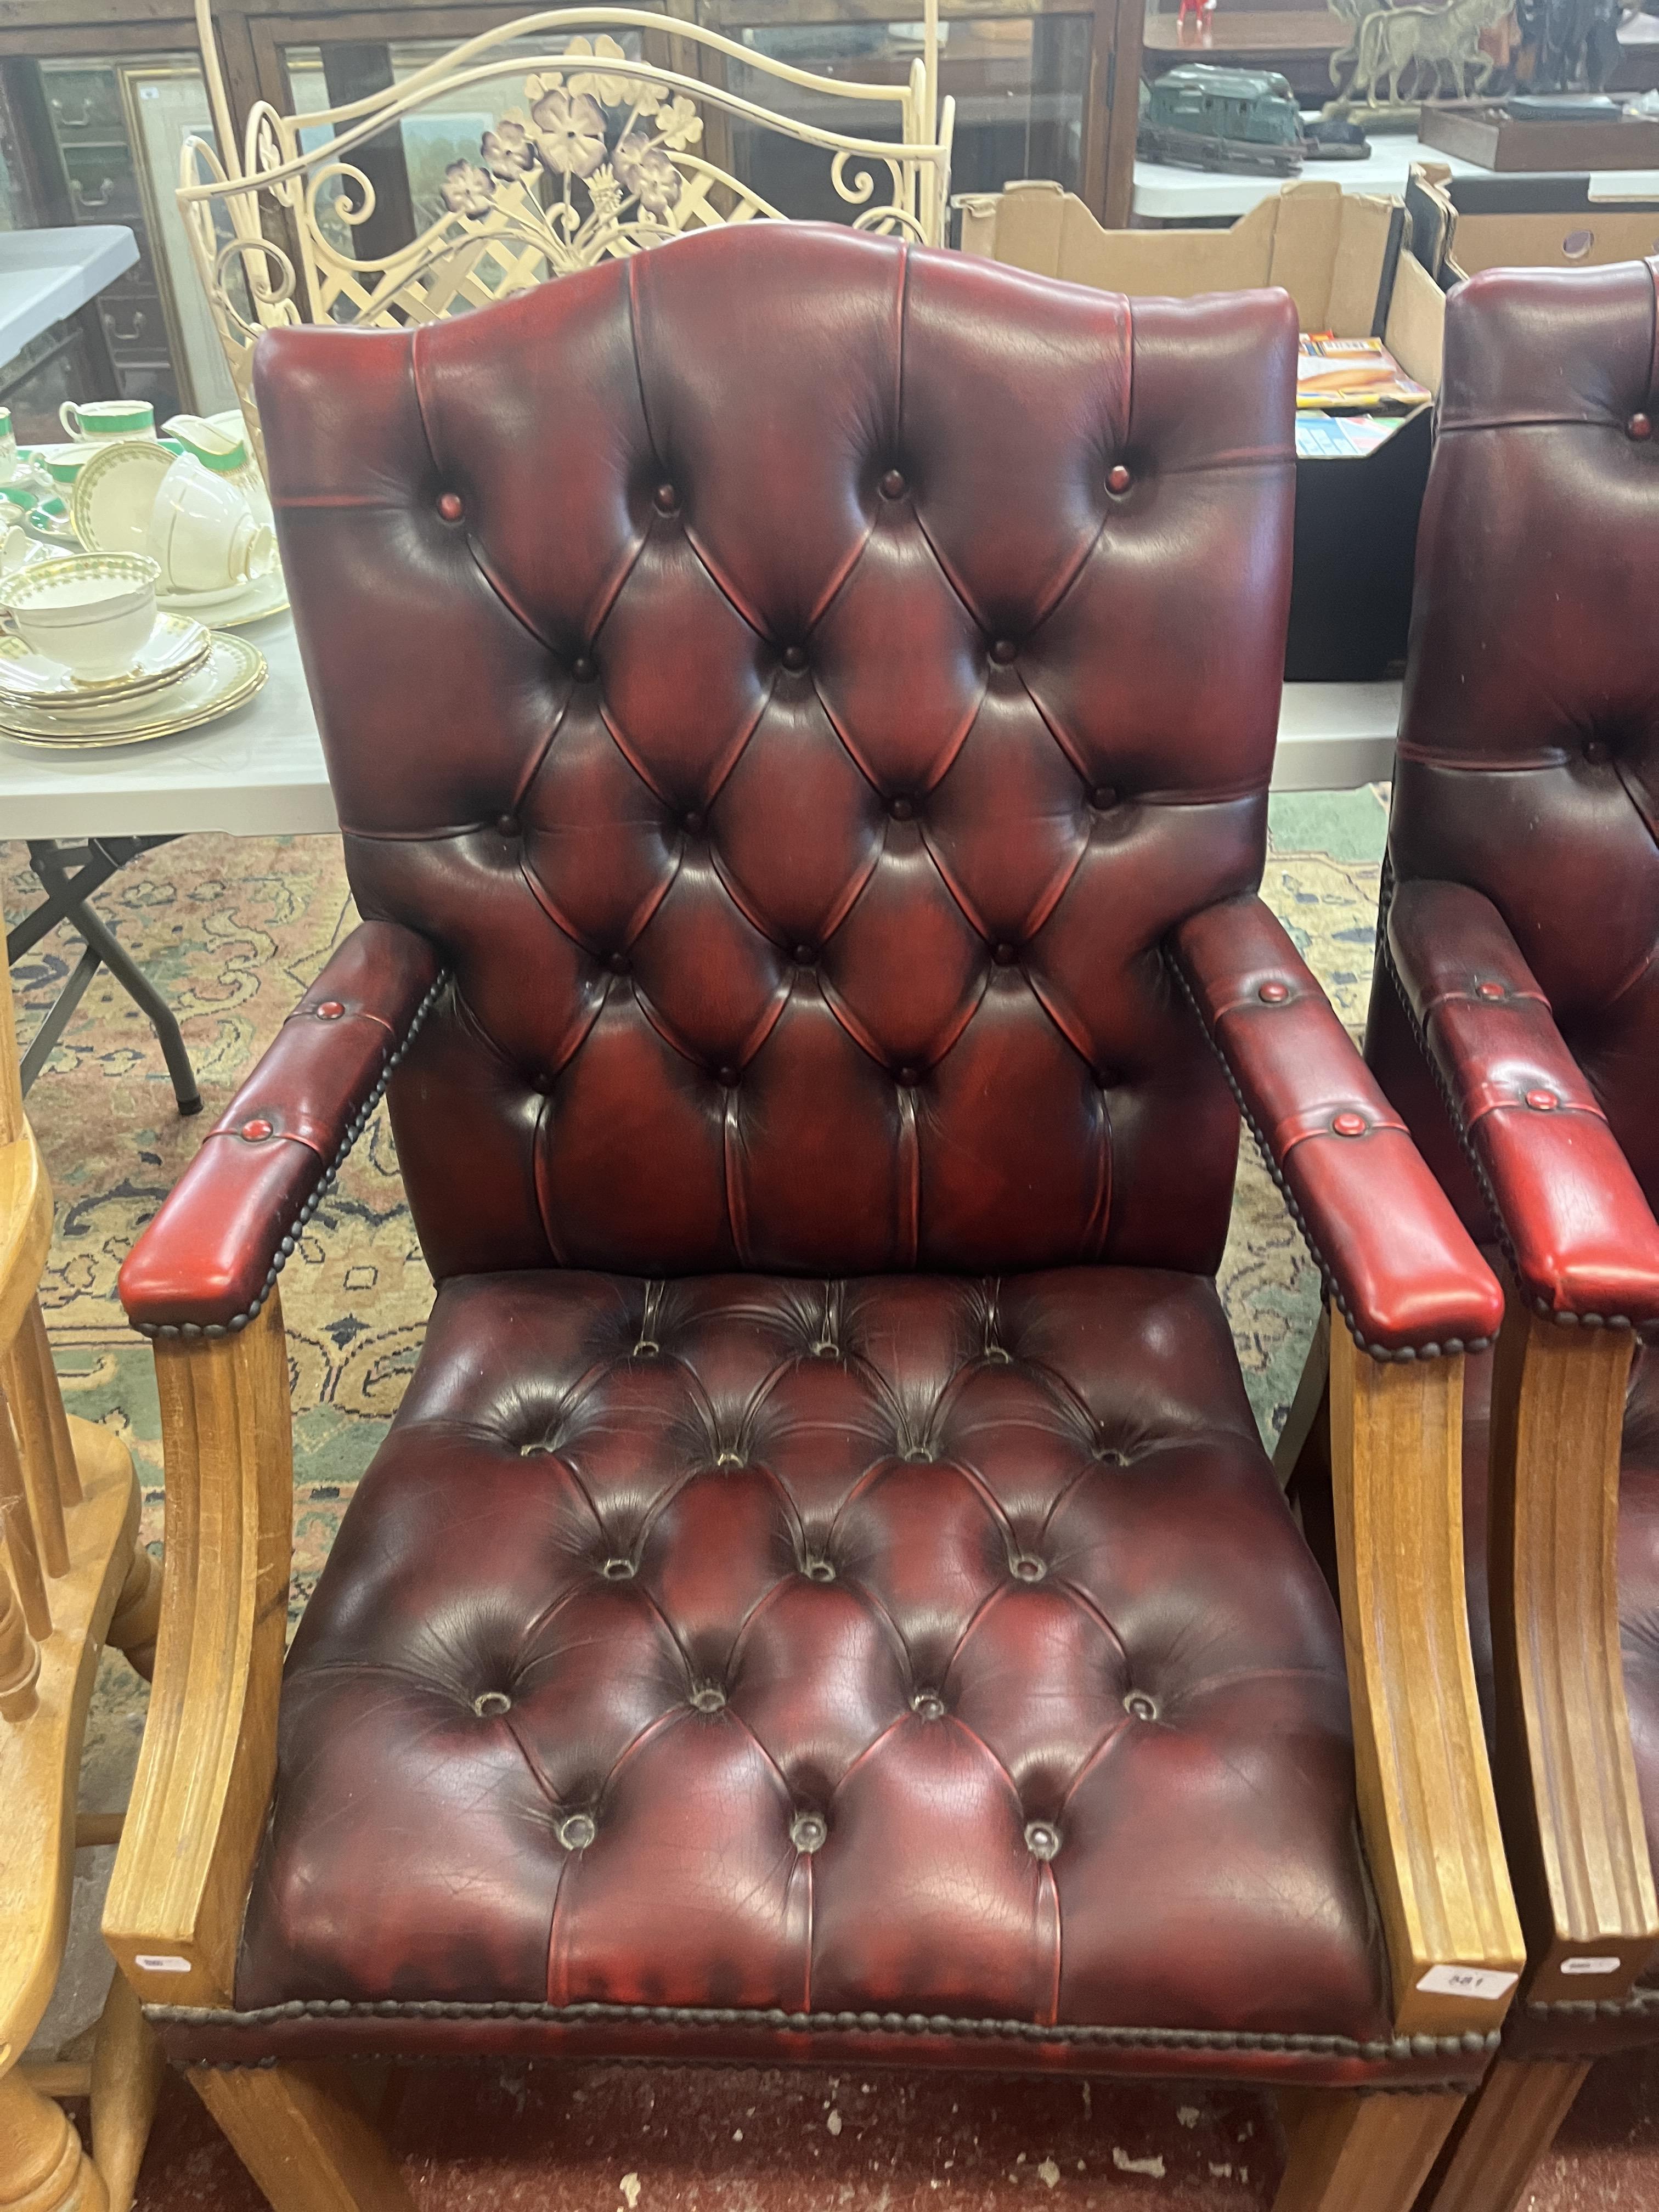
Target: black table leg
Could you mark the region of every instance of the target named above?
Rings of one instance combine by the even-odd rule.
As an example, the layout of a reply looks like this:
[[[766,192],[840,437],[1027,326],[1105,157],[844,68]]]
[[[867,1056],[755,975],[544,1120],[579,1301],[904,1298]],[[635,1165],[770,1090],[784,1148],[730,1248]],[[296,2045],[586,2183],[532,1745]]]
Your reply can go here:
[[[162,1050],[181,1116],[200,1112],[202,1101],[179,1024],[163,997],[88,903],[91,896],[120,869],[143,853],[173,841],[167,836],[93,839],[75,846],[48,839],[28,841],[31,866],[47,896],[7,937],[8,963],[14,962],[64,920],[82,937],[86,951],[23,1054],[20,1073],[25,1093],[62,1034],[98,967],[105,966],[149,1018]]]

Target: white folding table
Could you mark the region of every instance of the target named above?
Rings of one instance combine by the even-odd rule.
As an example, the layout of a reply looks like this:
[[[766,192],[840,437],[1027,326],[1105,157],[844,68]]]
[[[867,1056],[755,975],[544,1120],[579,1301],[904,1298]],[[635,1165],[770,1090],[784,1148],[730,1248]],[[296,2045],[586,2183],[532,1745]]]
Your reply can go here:
[[[1243,216],[1263,199],[1277,195],[1287,179],[1279,176],[1206,171],[1137,159],[1133,168],[1133,214],[1150,224],[1180,225]],[[1360,161],[1308,161],[1300,179],[1322,179],[1338,183],[1345,191],[1403,198],[1411,165],[1419,162],[1443,163],[1454,177],[1491,177],[1493,173],[1437,149],[1421,145],[1413,136],[1378,133],[1371,141],[1370,155]],[[1597,172],[1588,176],[1591,201],[1659,198],[1659,170]],[[1516,172],[1516,180],[1533,173]]]

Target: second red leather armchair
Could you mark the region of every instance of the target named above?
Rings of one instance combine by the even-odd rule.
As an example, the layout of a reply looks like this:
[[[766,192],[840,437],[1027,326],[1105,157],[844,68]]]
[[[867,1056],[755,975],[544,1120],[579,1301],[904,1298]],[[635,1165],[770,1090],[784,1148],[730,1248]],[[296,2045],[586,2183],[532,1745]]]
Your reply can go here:
[[[1510,1285],[1510,1311],[1497,1355],[1472,1362],[1464,1446],[1471,1610],[1493,1732],[1504,1831],[1528,1936],[1528,1969],[1495,2067],[1432,2198],[1435,2212],[1510,2212],[1595,2055],[1659,2041],[1659,1921],[1650,1859],[1659,1830],[1659,1364],[1650,1345],[1659,1318],[1659,634],[1652,599],[1659,526],[1655,263],[1577,272],[1489,272],[1449,300],[1440,434],[1425,502],[1368,1058]]]

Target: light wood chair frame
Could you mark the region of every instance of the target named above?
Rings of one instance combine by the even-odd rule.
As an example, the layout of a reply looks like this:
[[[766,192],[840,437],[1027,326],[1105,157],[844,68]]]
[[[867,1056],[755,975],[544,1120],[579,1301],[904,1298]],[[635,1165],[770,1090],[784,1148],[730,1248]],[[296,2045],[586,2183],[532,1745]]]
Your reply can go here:
[[[1621,1441],[1635,1338],[1630,1329],[1568,1328],[1539,1313],[1512,1287],[1494,1369],[1489,1470],[1488,1553],[1496,1701],[1498,1795],[1528,1954],[1522,2002],[1540,2005],[1626,1998],[1659,1945],[1659,1914],[1635,1766],[1622,1665],[1617,1581]],[[1589,2060],[1500,2058],[1468,2110],[1430,2212],[1513,2212],[1524,2202],[1532,2173],[1576,2098]]]
[[[52,1190],[22,1108],[9,989],[0,988],[0,2212],[127,2212],[160,2088],[161,2053],[128,1980],[115,1973],[88,2063],[33,2064],[22,2057],[54,1991],[66,1943],[76,1850],[118,1840],[122,1815],[76,1817],[82,1741],[100,1655],[106,1643],[125,1650],[143,1671],[158,1630],[161,1574],[137,1540],[140,1499],[129,1452],[109,1430],[66,1415],[37,1293],[53,1228]],[[90,2097],[94,2153],[90,2159],[58,2099]]]

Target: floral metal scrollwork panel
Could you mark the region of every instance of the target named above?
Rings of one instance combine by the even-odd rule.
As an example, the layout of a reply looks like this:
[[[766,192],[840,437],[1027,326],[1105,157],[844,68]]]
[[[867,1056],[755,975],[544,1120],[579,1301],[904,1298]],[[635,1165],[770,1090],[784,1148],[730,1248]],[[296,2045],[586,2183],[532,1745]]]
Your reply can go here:
[[[185,143],[179,202],[243,411],[258,443],[250,386],[252,345],[264,328],[306,319],[398,327],[465,311],[580,268],[649,248],[702,227],[788,216],[710,152],[708,118],[777,133],[822,150],[835,196],[855,228],[941,244],[947,208],[953,105],[939,98],[937,0],[927,0],[923,48],[902,85],[817,76],[691,23],[632,8],[568,9],[519,19],[480,34],[389,88],[346,106],[288,116],[264,101],[251,111],[240,161],[195,137]],[[380,134],[461,91],[475,91],[491,118],[473,155],[447,161],[434,204],[417,208],[418,234],[390,252],[356,250],[376,206],[374,182],[353,155]],[[731,91],[719,66],[709,80],[690,72],[711,57],[810,95],[813,113],[851,100],[892,118],[894,137],[859,137]],[[207,0],[197,0],[204,58],[220,146],[235,147]]]

